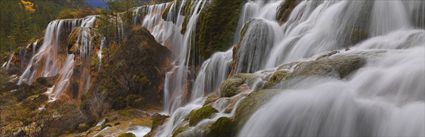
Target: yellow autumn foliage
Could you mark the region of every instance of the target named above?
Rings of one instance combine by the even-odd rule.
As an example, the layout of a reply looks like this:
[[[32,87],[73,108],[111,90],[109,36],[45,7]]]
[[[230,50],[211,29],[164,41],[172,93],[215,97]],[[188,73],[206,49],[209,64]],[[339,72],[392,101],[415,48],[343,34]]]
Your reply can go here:
[[[20,0],[20,3],[26,11],[31,12],[35,12],[36,11],[34,7],[34,3],[30,2],[32,1],[26,0]]]

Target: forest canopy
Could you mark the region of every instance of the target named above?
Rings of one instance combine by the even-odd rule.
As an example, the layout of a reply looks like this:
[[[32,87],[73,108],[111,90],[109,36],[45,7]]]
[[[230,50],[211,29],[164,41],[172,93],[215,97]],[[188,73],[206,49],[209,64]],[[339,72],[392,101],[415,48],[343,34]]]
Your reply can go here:
[[[32,39],[36,39],[42,37],[45,28],[50,21],[58,18],[59,13],[63,10],[76,9],[81,9],[88,8],[84,1],[85,0],[1,0],[0,3],[0,43],[0,55],[3,55],[17,48],[17,47],[27,45]]]

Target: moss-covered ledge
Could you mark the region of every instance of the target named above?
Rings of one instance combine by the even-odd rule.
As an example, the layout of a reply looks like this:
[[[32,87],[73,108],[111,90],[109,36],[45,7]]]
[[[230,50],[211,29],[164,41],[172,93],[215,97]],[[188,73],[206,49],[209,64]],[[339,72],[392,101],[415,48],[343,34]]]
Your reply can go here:
[[[193,60],[198,63],[203,60],[211,56],[214,52],[227,50],[228,48],[232,46],[233,38],[236,28],[238,24],[240,13],[244,3],[244,0],[214,0],[206,4],[205,9],[201,11],[197,24],[195,42],[196,47],[192,47],[192,57],[198,57]]]

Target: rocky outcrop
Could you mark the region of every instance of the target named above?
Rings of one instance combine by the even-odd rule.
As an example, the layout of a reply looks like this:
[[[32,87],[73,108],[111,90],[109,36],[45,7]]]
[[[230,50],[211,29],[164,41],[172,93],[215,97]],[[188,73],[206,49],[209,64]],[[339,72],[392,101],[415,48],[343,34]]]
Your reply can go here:
[[[257,77],[253,74],[247,73],[239,73],[224,81],[221,86],[220,89],[220,96],[223,97],[231,97],[235,95],[240,93],[245,85],[246,86],[253,83]]]
[[[193,47],[192,50],[193,55],[190,57],[194,57],[195,62],[199,63],[203,60],[208,58],[215,52],[220,51],[224,51],[231,47],[233,43],[233,37],[236,30],[236,26],[238,25],[239,15],[242,8],[244,0],[214,0],[207,3],[205,9],[201,11],[197,24],[196,32],[195,43],[196,47]]]
[[[359,55],[354,54],[352,55],[340,55],[320,57],[314,60],[310,61],[301,62],[297,63],[287,64],[280,66],[278,70],[273,73],[270,78],[265,84],[264,88],[271,88],[275,85],[285,80],[302,77],[318,76],[333,77],[342,79],[349,75],[363,66],[366,62],[366,58]],[[294,70],[288,70],[288,68],[292,68]],[[335,54],[336,52],[332,53]]]
[[[85,127],[89,127],[91,125],[81,124],[79,126],[83,132],[79,133],[67,134],[67,136],[111,136],[109,135],[118,136],[130,136],[135,134],[129,133],[129,131],[133,131],[137,129],[139,127],[149,128],[152,126],[153,122],[153,116],[147,112],[141,110],[135,109],[124,109],[122,110],[114,111],[107,114],[95,125],[87,130]]]
[[[52,84],[52,78],[41,78],[37,80],[31,85],[24,85],[16,86],[16,77],[8,80],[11,84],[0,83],[3,85],[10,85],[0,88],[0,110],[1,114],[0,123],[0,133],[4,136],[32,136],[36,137],[41,136],[57,136],[67,132],[75,131],[77,128],[79,123],[83,123],[87,120],[78,109],[78,104],[73,102],[61,101],[57,101],[48,103],[48,98],[45,93]]]
[[[189,123],[190,126],[194,126],[195,125],[203,119],[211,117],[213,114],[218,112],[217,110],[210,106],[205,106],[197,110],[193,110],[189,115],[188,117]]]
[[[293,10],[301,1],[302,0],[286,0],[282,2],[278,9],[276,17],[277,21],[281,24],[285,23],[288,19],[290,15]]]
[[[122,109],[127,107],[140,108],[140,109],[155,106],[161,105],[162,93],[163,85],[165,74],[168,70],[170,65],[170,51],[165,47],[157,43],[152,35],[145,28],[133,28],[128,38],[124,42],[123,46],[117,47],[110,47],[110,57],[100,71],[96,81],[88,93],[83,96],[82,103],[82,108],[86,114],[97,118],[106,112],[112,109]]]
[[[101,44],[101,34],[94,28],[81,28],[77,27],[72,30],[67,38],[65,43],[66,47],[60,50],[60,54],[75,54],[73,72],[69,80],[69,87],[63,91],[63,95],[53,102],[49,102],[49,95],[44,93],[52,90],[52,86],[56,85],[61,76],[47,77],[49,78],[41,77],[34,81],[32,85],[23,84],[18,86],[17,84],[18,77],[8,75],[2,71],[0,77],[0,112],[1,110],[0,134],[7,136],[56,136],[94,130],[96,129],[90,128],[105,115],[113,110],[119,110],[129,108],[148,109],[152,112],[158,112],[161,105],[163,84],[166,72],[169,70],[171,53],[167,48],[157,43],[148,31],[142,28],[133,28],[119,47],[116,43],[111,43],[102,49],[99,47]],[[89,33],[92,46],[86,47],[81,42],[81,31],[85,31],[90,29]],[[102,50],[103,59],[99,61],[98,52]],[[149,122],[143,126],[150,127],[153,122]],[[89,52],[83,52],[82,48],[89,48]],[[124,123],[120,126],[114,125],[117,129],[121,128]],[[150,114],[146,120],[151,121]],[[125,121],[129,119],[121,119],[117,121]],[[86,91],[87,87],[92,87]],[[134,123],[135,121],[128,120]]]

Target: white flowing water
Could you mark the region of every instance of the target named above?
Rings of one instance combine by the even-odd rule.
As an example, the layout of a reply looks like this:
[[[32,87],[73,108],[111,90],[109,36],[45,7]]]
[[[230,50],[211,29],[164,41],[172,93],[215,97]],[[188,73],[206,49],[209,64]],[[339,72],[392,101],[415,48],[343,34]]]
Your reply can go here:
[[[72,19],[56,20],[51,22],[48,26],[44,37],[44,41],[42,45],[37,52],[31,59],[23,74],[20,76],[19,80],[18,85],[25,83],[31,85],[37,78],[42,77],[52,77],[57,75],[59,80],[57,81],[57,85],[53,86],[49,94],[51,100],[53,100],[60,96],[62,91],[66,89],[69,84],[70,79],[73,73],[75,59],[73,54],[59,54],[62,52],[67,52],[68,48],[64,42],[70,34],[73,29],[77,27],[81,28],[77,41],[80,46],[79,48],[81,59],[87,58],[90,53],[91,47],[90,27],[93,26],[97,16],[89,16],[81,19]]]
[[[5,68],[3,69],[8,70],[10,68],[10,64],[11,64],[13,57],[14,59],[14,54],[11,54],[8,59],[4,64],[3,62],[2,68]]]
[[[425,86],[420,82],[425,80],[425,43],[421,43],[418,47],[402,50],[390,50],[375,59],[369,59],[367,65],[352,76],[345,80],[322,78],[310,78],[298,83],[294,86],[288,87],[279,95],[275,97],[255,112],[244,126],[239,135],[241,137],[255,137],[260,136],[264,137],[287,136],[295,137],[308,136],[314,137],[329,136],[376,136],[380,137],[399,136],[420,137],[425,135]]]
[[[343,80],[324,78],[317,78],[307,79],[293,86],[283,90],[281,94],[259,109],[251,118],[238,135],[242,137],[254,136],[424,136],[424,124],[416,121],[424,121],[424,86],[417,83],[424,80],[424,47],[425,1],[379,0],[301,0],[293,10],[285,22],[277,22],[276,15],[279,7],[284,0],[249,0],[245,4],[241,13],[233,42],[239,46],[237,53],[230,51],[216,53],[203,63],[191,88],[187,87],[188,73],[188,61],[193,33],[196,28],[198,12],[193,12],[188,16],[181,15],[184,3],[177,7],[175,3],[153,5],[148,11],[142,23],[144,27],[148,28],[158,41],[169,48],[176,54],[175,68],[166,75],[164,98],[164,112],[171,114],[170,120],[164,124],[158,132],[157,136],[170,136],[175,128],[180,125],[191,111],[202,106],[205,95],[218,90],[219,85],[228,75],[233,54],[237,56],[236,72],[253,72],[272,69],[282,64],[304,59],[329,51],[347,49],[351,48],[350,52],[366,52],[372,49],[381,49],[388,52],[378,58],[369,58],[366,66],[347,79]],[[213,103],[214,107],[220,110],[220,114],[227,114],[222,111],[228,104],[229,99],[223,98]],[[192,3],[191,11],[199,11],[203,9],[205,2],[198,0]],[[194,132],[206,123],[213,121],[224,115],[219,115],[205,121],[190,129]],[[164,11],[167,6],[171,6],[166,20],[161,19],[162,13],[158,15],[158,11]],[[182,28],[183,22],[186,17],[190,18],[185,34],[179,33]],[[396,72],[408,72],[405,76]],[[256,84],[248,85],[255,90]],[[190,95],[190,99],[185,99],[185,95]]]
[[[132,133],[137,137],[143,137],[151,131],[151,128],[142,126],[134,126],[136,127],[131,127],[128,132],[131,133]]]
[[[218,52],[214,54],[211,58],[205,61],[201,67],[200,71],[197,73],[197,77],[194,83],[194,85],[191,91],[191,99],[192,101],[205,96],[206,94],[204,93],[210,93],[216,91],[217,89],[221,84],[227,77],[230,71],[230,64],[232,60],[232,54],[233,49],[229,49],[228,51],[224,52]]]
[[[257,136],[378,136],[382,137],[395,136],[424,136],[425,98],[425,88],[423,84],[425,72],[425,1],[415,0],[410,1],[402,0],[300,0],[285,21],[279,23],[276,18],[280,5],[291,0],[248,0],[243,6],[234,38],[235,47],[223,52],[217,52],[202,64],[195,75],[189,60],[194,39],[198,17],[210,0],[176,0],[167,3],[143,6],[135,9],[133,22],[147,28],[158,42],[170,49],[174,56],[174,68],[166,74],[164,89],[164,112],[171,115],[169,120],[157,130],[156,136],[166,137],[171,135],[192,110],[202,107],[206,95],[218,92],[220,84],[227,78],[231,70],[231,62],[235,61],[235,73],[266,73],[279,65],[308,58],[328,51],[350,49],[347,54],[356,52],[385,51],[385,53],[367,59],[368,64],[344,80],[318,77],[306,79],[282,90],[281,94],[275,97],[259,109],[248,121],[238,135],[242,137]],[[32,84],[36,78],[58,76],[56,84],[47,91],[52,102],[59,97],[63,91],[67,89],[75,68],[76,54],[65,54],[68,49],[61,43],[76,26],[81,28],[77,41],[79,45],[80,59],[88,61],[92,48],[92,38],[90,30],[96,19],[95,15],[80,19],[55,20],[48,25],[42,46],[33,55],[20,79],[18,84]],[[248,92],[229,98],[221,98],[212,104],[219,112],[211,118],[202,121],[188,131],[188,136],[221,117],[232,117],[236,107],[229,113],[225,112],[231,100],[241,101],[247,93],[256,88],[257,83],[261,83],[264,78],[260,78],[254,83],[250,83]],[[79,88],[87,91],[90,81],[88,71],[83,70],[81,75],[87,76],[79,80],[84,84]],[[124,37],[124,23],[120,14],[117,19],[119,23],[118,31],[120,39]],[[106,42],[104,38],[97,52],[98,60],[102,60],[102,50]],[[7,68],[13,57],[2,66]],[[145,133],[146,129],[134,130]]]
[[[193,36],[195,36],[196,23],[200,12],[206,4],[206,0],[196,0],[192,1],[188,0],[182,0],[179,6],[177,5],[175,0],[173,3],[166,3],[153,5],[149,5],[144,7],[136,8],[135,14],[136,13],[145,15],[141,25],[149,30],[158,42],[170,48],[173,52],[175,57],[174,64],[174,69],[166,74],[164,96],[164,111],[167,113],[172,113],[179,107],[193,100],[188,99],[183,95],[191,89],[188,87],[189,63],[188,59],[189,59],[191,45],[193,40]],[[177,17],[170,17],[174,16],[173,12],[169,12],[167,18],[176,18],[176,22],[167,21],[162,18],[163,13],[167,7],[171,6],[169,10],[170,11],[178,11]],[[189,15],[181,15],[183,8],[188,4],[191,6]],[[188,18],[187,26],[185,32],[182,34],[180,30],[183,28],[185,18]]]
[[[425,87],[422,83],[425,79],[425,30],[421,29],[411,29],[422,25],[422,20],[410,20],[411,15],[421,19],[424,15],[423,10],[421,17],[409,11],[409,2],[396,0],[386,1],[358,1],[325,1],[318,4],[313,1],[303,1],[294,9],[286,23],[282,25],[284,36],[279,44],[274,46],[265,68],[272,68],[283,63],[294,61],[328,51],[343,48],[358,30],[365,31],[370,39],[352,47],[350,52],[364,52],[380,49],[387,52],[378,57],[368,59],[367,65],[345,80],[325,78],[310,78],[282,90],[281,94],[275,97],[255,112],[237,136],[243,137],[310,136],[376,136],[380,137],[399,136],[420,137],[425,135]],[[424,2],[413,2],[419,5],[410,7],[420,7]],[[362,15],[365,11],[370,13],[370,18]],[[362,25],[361,20],[367,23]]]

